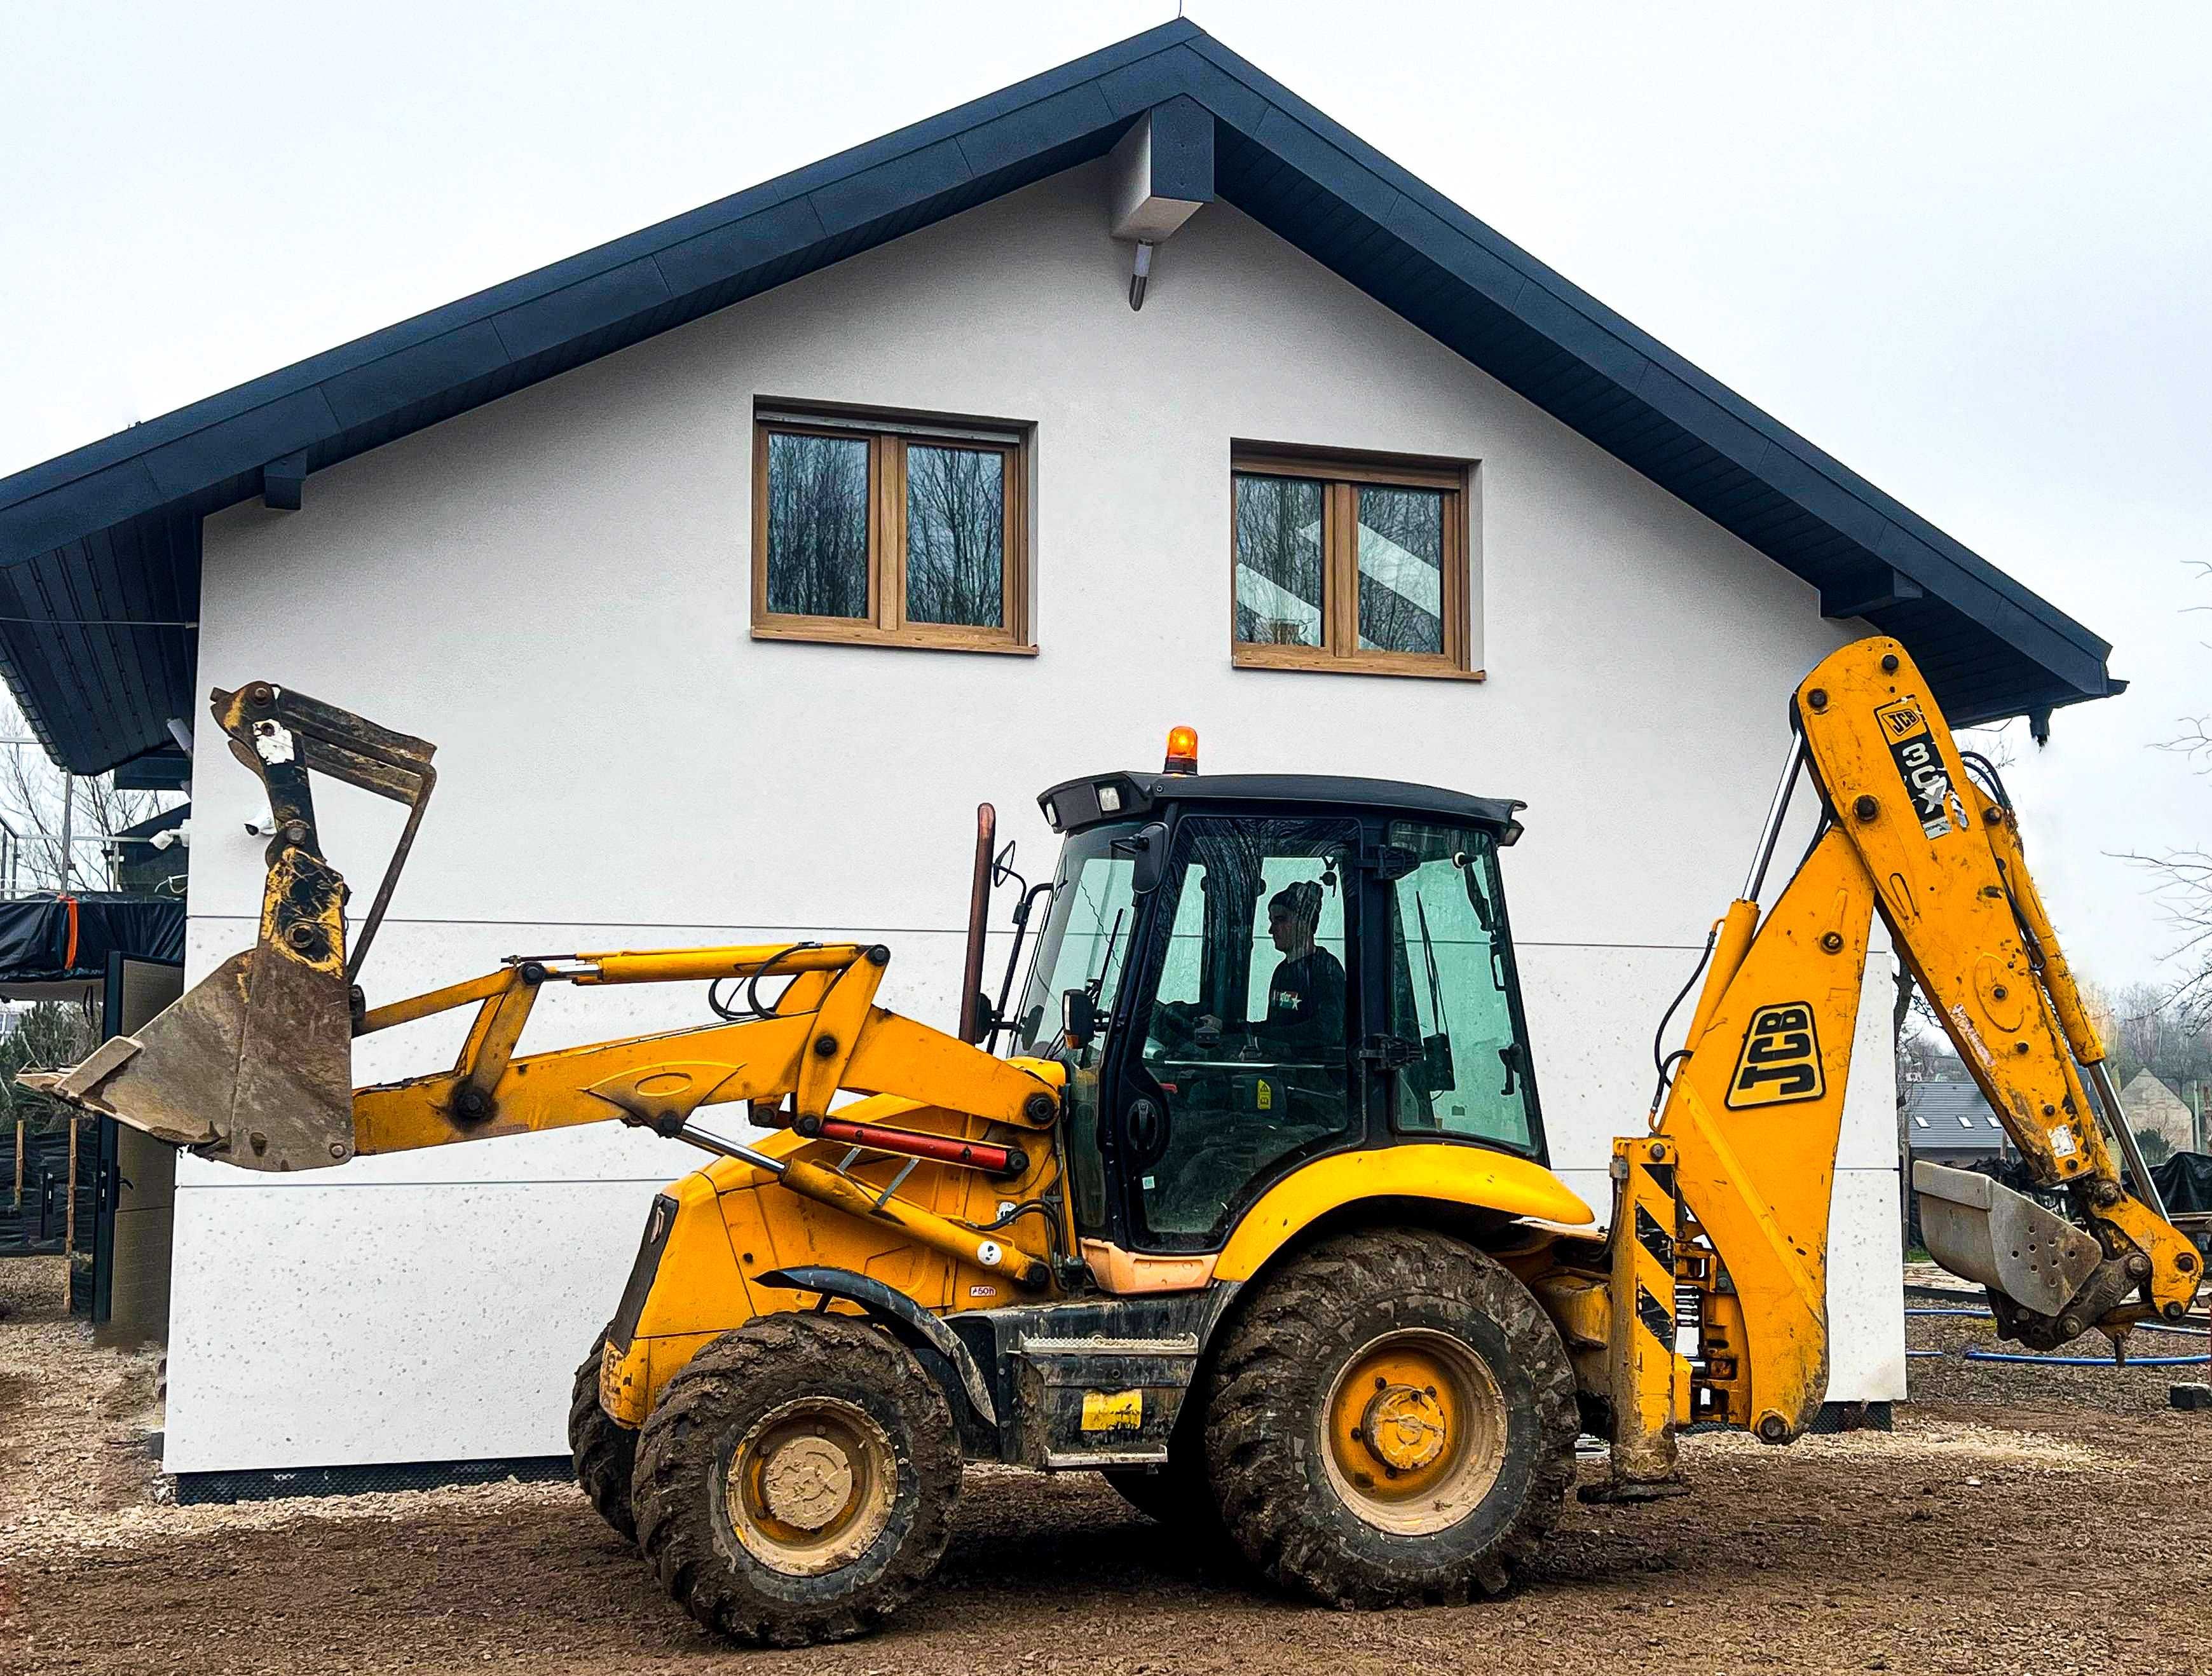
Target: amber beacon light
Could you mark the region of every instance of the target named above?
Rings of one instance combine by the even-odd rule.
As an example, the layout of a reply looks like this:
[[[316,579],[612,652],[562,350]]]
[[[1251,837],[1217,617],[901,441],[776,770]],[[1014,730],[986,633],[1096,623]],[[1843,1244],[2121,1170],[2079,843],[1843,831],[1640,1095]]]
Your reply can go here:
[[[1182,774],[1196,774],[1198,767],[1198,736],[1195,729],[1188,726],[1176,726],[1168,733],[1164,772]]]

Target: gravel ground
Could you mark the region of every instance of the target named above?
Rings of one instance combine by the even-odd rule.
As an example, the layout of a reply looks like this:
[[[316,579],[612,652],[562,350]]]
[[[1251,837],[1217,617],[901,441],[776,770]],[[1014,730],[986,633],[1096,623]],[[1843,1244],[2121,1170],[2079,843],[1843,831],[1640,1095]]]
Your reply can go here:
[[[1986,1319],[1907,1315],[1907,1338],[1910,1349],[1942,1354],[1912,1358],[1908,1378],[1916,1403],[1960,1401],[2152,1416],[2170,1412],[2169,1390],[2174,1383],[2212,1383],[2212,1367],[2110,1366],[2111,1342],[2094,1331],[2055,1354],[2105,1359],[2106,1365],[2086,1368],[1972,1362],[1960,1355],[1969,1347],[2008,1354],[2021,1354],[2021,1345],[1997,1341],[1993,1321]],[[2126,1350],[2130,1356],[2204,1356],[2212,1352],[2212,1340],[2200,1326],[2181,1332],[2141,1331],[2129,1335]],[[1981,1307],[1980,1293],[1960,1293],[1955,1300],[1908,1295],[1907,1308]],[[2187,1417],[2212,1423],[2212,1414]]]
[[[1336,1612],[1279,1599],[1197,1554],[1085,1478],[974,1470],[940,1580],[889,1632],[864,1642],[791,1654],[738,1654],[710,1640],[654,1589],[638,1563],[566,1485],[507,1485],[191,1508],[165,1504],[142,1437],[156,1413],[158,1362],[100,1349],[59,1314],[53,1265],[0,1264],[0,1295],[20,1307],[0,1328],[0,1671],[301,1673],[508,1669],[531,1676],[744,1668],[769,1673],[1113,1672],[1132,1676],[1265,1668],[1273,1676],[1352,1671],[1615,1673],[1630,1660],[1674,1673],[1889,1671],[1992,1676],[2069,1672],[2212,1673],[2211,1417],[2166,1411],[2163,1370],[2094,1370],[2061,1393],[2055,1371],[1912,1362],[1917,1390],[1954,1378],[1958,1387],[1899,1411],[1898,1431],[1809,1439],[1783,1451],[1722,1435],[1686,1441],[1692,1496],[1638,1508],[1568,1508],[1561,1532],[1525,1587],[1499,1603],[1378,1614]],[[1987,1325],[1914,1317],[1915,1342],[1972,1340]]]

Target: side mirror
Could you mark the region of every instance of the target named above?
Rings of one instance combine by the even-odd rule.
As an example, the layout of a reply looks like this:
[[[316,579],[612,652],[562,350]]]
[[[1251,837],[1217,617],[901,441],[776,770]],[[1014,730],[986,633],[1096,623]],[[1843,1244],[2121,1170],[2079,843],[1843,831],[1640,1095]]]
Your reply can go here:
[[[994,858],[992,863],[992,875],[994,885],[1002,887],[1016,877],[1012,864],[1016,850],[1016,840],[1010,839]]]
[[[1087,990],[1074,987],[1063,992],[1063,1033],[1071,1045],[1079,1048],[1087,1046],[1097,1034],[1100,1021],[1097,1006]]]
[[[1164,822],[1149,822],[1130,838],[1118,842],[1115,847],[1133,855],[1132,890],[1138,896],[1148,895],[1158,888],[1164,875],[1167,856],[1167,829]]]

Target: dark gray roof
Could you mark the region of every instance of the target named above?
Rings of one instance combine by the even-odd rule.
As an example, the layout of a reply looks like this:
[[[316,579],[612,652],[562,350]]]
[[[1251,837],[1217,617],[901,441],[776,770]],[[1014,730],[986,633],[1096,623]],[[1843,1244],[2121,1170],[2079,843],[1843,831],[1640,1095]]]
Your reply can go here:
[[[1905,1090],[1906,1128],[1910,1149],[1917,1153],[1948,1151],[1980,1155],[1999,1153],[2007,1137],[2004,1129],[1977,1085],[1969,1081],[1936,1081],[1910,1084]]]
[[[2114,692],[2106,643],[1577,288],[1188,22],[1167,24],[886,137],[299,363],[0,480],[0,618],[31,619],[0,625],[0,668],[56,759],[92,773],[162,745],[169,716],[198,717],[192,628],[197,613],[202,516],[258,495],[295,503],[305,475],[1103,154],[1144,112],[1163,107],[1210,143],[1214,192],[1819,588],[1828,615],[1865,619],[1907,644],[1956,722],[2038,711]]]

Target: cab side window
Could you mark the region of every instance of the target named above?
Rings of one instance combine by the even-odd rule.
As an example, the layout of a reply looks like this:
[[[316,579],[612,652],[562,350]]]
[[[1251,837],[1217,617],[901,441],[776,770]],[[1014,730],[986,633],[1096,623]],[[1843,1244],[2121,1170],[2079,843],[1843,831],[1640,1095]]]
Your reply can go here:
[[[1401,1133],[1438,1135],[1491,1142],[1521,1152],[1533,1149],[1534,1128],[1525,1051],[1516,1035],[1510,945],[1505,934],[1494,845],[1487,832],[1411,823],[1393,823],[1389,841],[1413,853],[1414,869],[1390,885],[1389,1028],[1413,1057],[1395,1073],[1394,1124]]]

